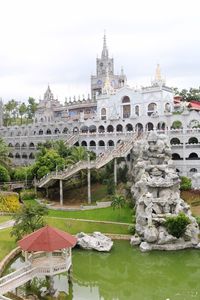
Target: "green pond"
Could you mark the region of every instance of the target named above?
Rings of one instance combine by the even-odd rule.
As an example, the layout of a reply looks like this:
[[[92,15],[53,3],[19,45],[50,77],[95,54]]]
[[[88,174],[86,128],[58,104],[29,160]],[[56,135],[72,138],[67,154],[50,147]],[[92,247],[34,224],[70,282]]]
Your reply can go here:
[[[73,283],[69,287],[66,274],[62,274],[54,277],[54,288],[62,292],[57,299],[90,300],[164,300],[181,300],[200,299],[200,251],[196,250],[188,250],[173,252],[156,252],[141,253],[138,248],[132,248],[127,241],[115,241],[113,249],[110,253],[101,253],[93,251],[86,251],[78,249],[73,249]],[[12,270],[19,266],[19,259],[11,265]]]

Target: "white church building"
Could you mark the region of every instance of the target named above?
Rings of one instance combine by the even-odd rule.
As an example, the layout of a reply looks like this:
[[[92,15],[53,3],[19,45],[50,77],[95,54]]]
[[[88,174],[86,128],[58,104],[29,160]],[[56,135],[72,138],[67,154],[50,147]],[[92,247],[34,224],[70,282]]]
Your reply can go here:
[[[49,85],[43,99],[39,101],[33,124],[18,126],[3,127],[2,102],[0,105],[0,134],[8,144],[10,151],[9,155],[13,160],[16,165],[27,165],[34,161],[36,151],[39,143],[49,140],[58,140],[62,139],[66,141],[70,144],[80,145],[99,154],[116,146],[118,142],[133,136],[135,132],[144,132],[153,130],[162,133],[166,133],[169,137],[173,153],[172,158],[180,175],[193,177],[195,173],[200,173],[200,103],[193,103],[188,105],[180,100],[180,97],[174,97],[173,90],[166,85],[165,81],[162,77],[159,64],[157,65],[154,79],[148,87],[137,89],[128,86],[126,76],[122,68],[120,75],[114,73],[114,60],[109,55],[105,35],[101,57],[96,59],[96,75],[91,77],[91,97],[80,99],[74,99],[68,98],[64,105],[54,98]]]

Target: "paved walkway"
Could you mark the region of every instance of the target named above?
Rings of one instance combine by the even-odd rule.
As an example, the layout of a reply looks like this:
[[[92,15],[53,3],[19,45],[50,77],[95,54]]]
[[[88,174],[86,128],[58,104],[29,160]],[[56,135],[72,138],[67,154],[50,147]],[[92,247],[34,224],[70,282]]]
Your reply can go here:
[[[0,230],[3,229],[9,228],[13,226],[15,221],[14,220],[11,220],[7,221],[3,223],[0,224]]]

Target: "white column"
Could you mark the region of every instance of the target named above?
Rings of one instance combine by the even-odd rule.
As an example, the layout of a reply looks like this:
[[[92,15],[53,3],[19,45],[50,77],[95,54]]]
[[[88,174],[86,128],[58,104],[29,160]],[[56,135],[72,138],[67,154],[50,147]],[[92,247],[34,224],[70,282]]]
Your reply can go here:
[[[88,186],[88,204],[91,204],[91,180],[90,165],[90,156],[88,152],[88,172],[87,176]]]
[[[63,205],[63,182],[60,178],[60,205]]]
[[[117,184],[117,158],[114,158],[114,183],[116,187]]]

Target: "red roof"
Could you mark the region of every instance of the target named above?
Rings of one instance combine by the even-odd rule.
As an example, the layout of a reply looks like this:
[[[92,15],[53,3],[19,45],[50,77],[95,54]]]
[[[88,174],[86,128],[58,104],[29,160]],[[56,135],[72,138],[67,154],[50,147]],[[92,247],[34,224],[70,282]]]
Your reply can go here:
[[[44,251],[49,252],[65,248],[69,248],[74,247],[77,241],[77,239],[68,233],[49,226],[48,225],[26,236],[18,242],[19,245],[23,250],[28,251]]]
[[[200,110],[200,102],[198,101],[191,101],[189,104],[189,108],[192,109],[196,110]]]

